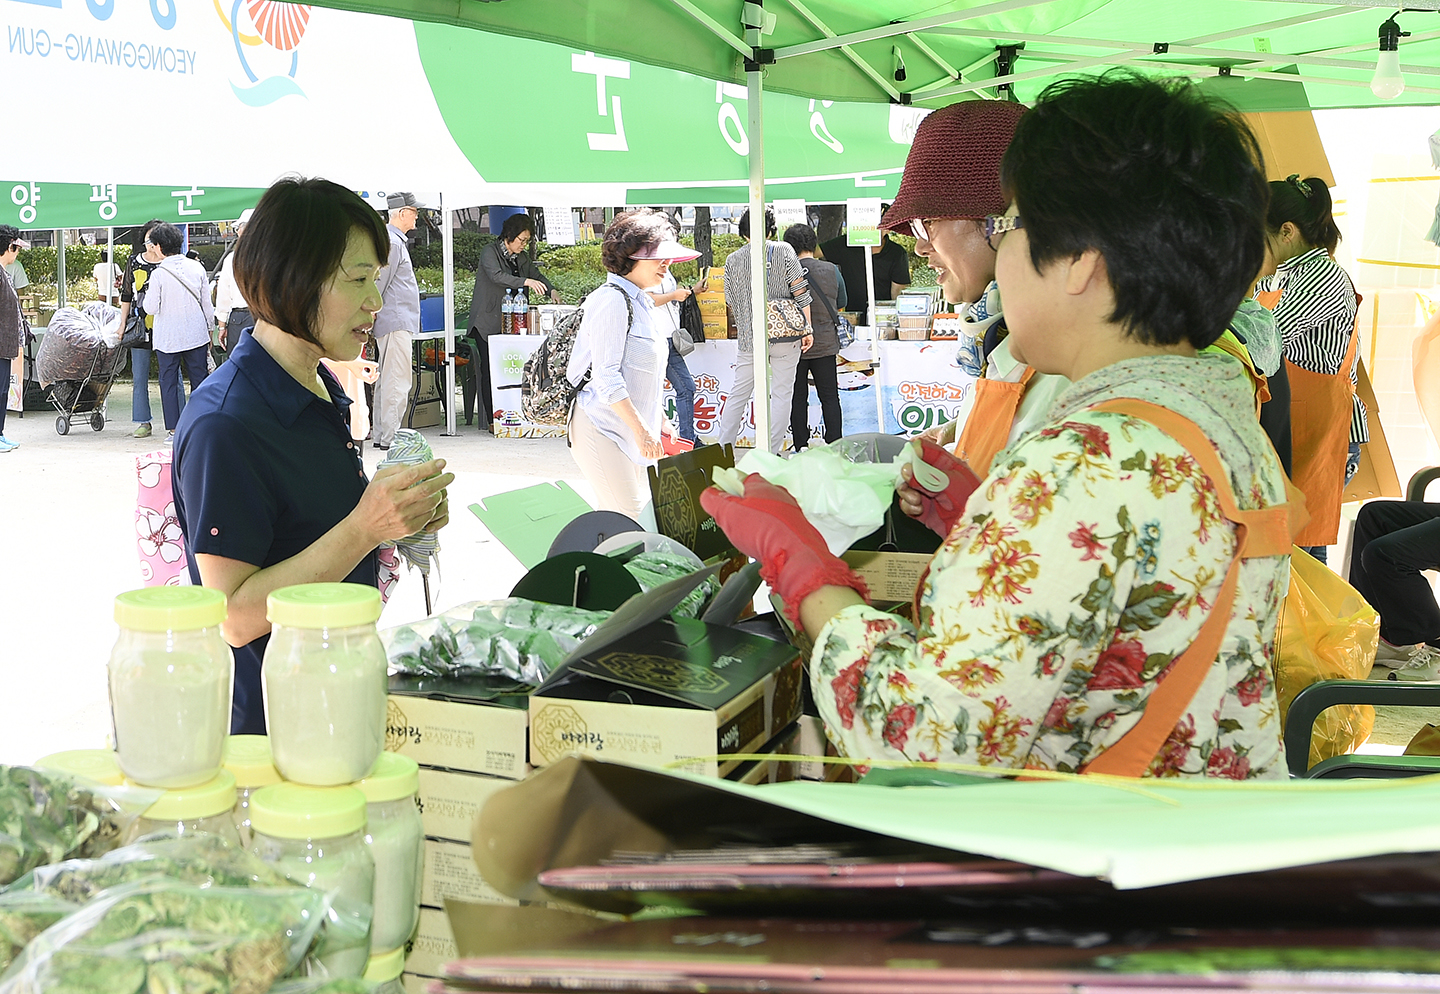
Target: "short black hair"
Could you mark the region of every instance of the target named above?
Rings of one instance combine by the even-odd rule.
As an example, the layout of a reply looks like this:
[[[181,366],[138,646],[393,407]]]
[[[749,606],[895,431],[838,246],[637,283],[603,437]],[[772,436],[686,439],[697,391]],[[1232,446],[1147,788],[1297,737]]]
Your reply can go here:
[[[21,237],[18,228],[12,225],[4,224],[0,226],[0,256],[9,251],[13,242]]]
[[[535,230],[533,219],[526,213],[519,213],[510,216],[503,222],[500,235],[502,241],[508,243],[515,240],[523,231],[530,231],[533,239]]]
[[[1296,173],[1283,181],[1273,181],[1269,184],[1270,200],[1266,221],[1270,233],[1277,234],[1285,222],[1293,223],[1309,245],[1325,248],[1332,256],[1342,237],[1333,216],[1333,205],[1329,188],[1322,179],[1313,176],[1302,181]]]
[[[132,259],[145,252],[145,242],[150,232],[155,226],[166,223],[163,219],[154,218],[148,221],[142,226],[132,229]]]
[[[315,333],[322,293],[341,265],[349,235],[355,229],[368,238],[382,267],[388,262],[389,238],[384,221],[359,195],[342,186],[320,178],[286,177],[273,184],[259,200],[244,237],[238,241],[234,250],[233,273],[242,296],[254,316],[298,338],[318,344]]]
[[[649,208],[639,208],[617,215],[606,231],[601,247],[602,263],[608,271],[623,276],[633,270],[636,261],[630,257],[647,247],[670,238],[674,230],[670,218],[663,213]]]
[[[814,252],[818,243],[818,238],[816,232],[810,225],[802,223],[789,226],[784,233],[783,240],[792,246],[798,254],[804,252]]]
[[[1002,186],[1013,200],[1028,237],[1031,262],[1036,268],[1095,248],[1103,255],[1116,302],[1110,319],[1145,344],[1208,346],[1220,336],[1262,265],[1265,249],[1264,219],[1269,196],[1259,145],[1242,116],[1183,78],[1150,79],[1128,70],[1113,70],[1100,77],[1065,79],[1046,87],[1030,112],[1021,117],[1001,167]]]
[[[766,229],[766,238],[774,239],[777,228],[773,209],[766,208],[764,213]],[[738,234],[743,238],[750,238],[750,213],[748,207],[742,214],[737,225]]]
[[[162,254],[168,257],[180,254],[184,244],[184,237],[176,226],[167,222],[161,222],[150,229],[148,237],[150,241],[160,248]]]

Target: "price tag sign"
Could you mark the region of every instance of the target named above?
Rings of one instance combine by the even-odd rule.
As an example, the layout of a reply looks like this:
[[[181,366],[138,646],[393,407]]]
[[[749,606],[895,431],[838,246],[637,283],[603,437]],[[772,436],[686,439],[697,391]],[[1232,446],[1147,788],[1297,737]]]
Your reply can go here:
[[[877,246],[882,244],[880,225],[882,210],[882,201],[878,198],[857,198],[847,200],[847,246]]]
[[[791,225],[807,223],[806,206],[806,201],[802,199],[792,200],[774,200],[773,206],[778,233],[782,234]]]
[[[547,207],[543,208],[547,243],[555,245],[576,245],[576,236],[572,212],[569,207]]]

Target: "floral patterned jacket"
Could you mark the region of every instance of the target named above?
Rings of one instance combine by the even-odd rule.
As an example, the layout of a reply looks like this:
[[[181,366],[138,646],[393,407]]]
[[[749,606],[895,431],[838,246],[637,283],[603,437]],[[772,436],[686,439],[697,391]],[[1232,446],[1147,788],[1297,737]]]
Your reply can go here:
[[[918,630],[906,621],[868,606],[847,607],[820,631],[811,663],[811,683],[831,740],[847,757],[929,760],[1074,772],[1116,742],[1139,720],[1151,690],[1200,631],[1235,550],[1234,527],[1221,516],[1213,487],[1182,446],[1146,421],[1088,409],[1108,399],[1138,397],[1191,418],[1215,442],[1242,509],[1285,500],[1281,468],[1254,415],[1253,393],[1240,363],[1226,356],[1135,358],[1103,369],[1074,384],[1056,400],[1048,424],[1001,453],[933,561],[919,592]],[[1220,656],[1149,770],[1149,775],[1247,779],[1285,776],[1271,654],[1281,600],[1288,589],[1288,556],[1248,559],[1241,567],[1238,590]]]

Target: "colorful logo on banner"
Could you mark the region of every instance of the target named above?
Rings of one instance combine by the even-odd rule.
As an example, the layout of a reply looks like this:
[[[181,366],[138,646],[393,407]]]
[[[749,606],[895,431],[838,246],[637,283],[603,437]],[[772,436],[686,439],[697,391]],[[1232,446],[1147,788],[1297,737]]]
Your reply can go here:
[[[912,436],[954,419],[973,389],[973,382],[922,382],[910,380],[901,382],[894,387],[894,416],[900,430]]]
[[[228,18],[221,5],[221,0],[213,0],[216,12],[231,35],[239,63],[248,81],[248,85],[231,84],[232,90],[241,102],[252,107],[266,106],[288,95],[306,96],[295,79],[298,67],[298,47],[303,39],[311,14],[311,5],[265,0],[233,0]],[[242,29],[242,4],[244,16],[255,31],[249,34]],[[262,77],[259,72],[278,70]]]

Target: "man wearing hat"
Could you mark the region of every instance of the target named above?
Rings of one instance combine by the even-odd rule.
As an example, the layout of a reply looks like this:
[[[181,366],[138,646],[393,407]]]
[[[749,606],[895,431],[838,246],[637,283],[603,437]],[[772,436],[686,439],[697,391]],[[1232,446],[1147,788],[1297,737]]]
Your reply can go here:
[[[218,329],[218,343],[222,349],[228,349],[231,342],[237,342],[241,330],[254,325],[254,320],[233,275],[233,261],[235,249],[253,213],[253,208],[246,208],[235,223],[236,240],[221,260],[217,277],[214,313]]]
[[[882,228],[916,236],[915,251],[933,266],[946,301],[963,306],[959,365],[980,380],[955,419],[923,436],[943,446],[957,441],[954,454],[966,462],[977,476],[984,479],[996,454],[1031,429],[1041,425],[1052,401],[1070,384],[1063,376],[1039,374],[1010,354],[995,278],[996,252],[986,238],[986,217],[1003,214],[1009,203],[1000,186],[1000,161],[1026,108],[1014,102],[975,100],[949,105],[928,115],[918,127],[896,199],[883,216]]]
[[[0,274],[0,454],[14,450],[19,445],[5,436],[4,431],[11,377],[12,361],[19,356],[26,330],[26,326],[18,297],[8,275]],[[0,267],[7,267],[16,261],[19,251],[30,247],[28,242],[20,238],[18,229],[10,225],[0,225]]]
[[[390,245],[388,263],[376,281],[382,295],[382,310],[376,314],[373,331],[377,342],[379,373],[375,388],[372,440],[375,448],[385,451],[389,448],[400,425],[412,385],[412,336],[420,328],[420,302],[418,286],[408,250],[407,236],[414,228],[423,205],[409,192],[392,193],[387,197]]]

